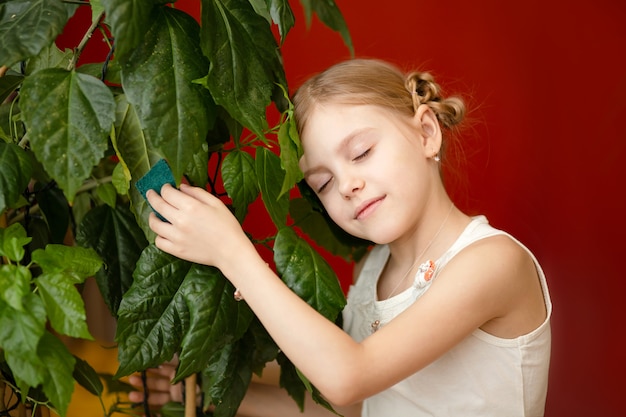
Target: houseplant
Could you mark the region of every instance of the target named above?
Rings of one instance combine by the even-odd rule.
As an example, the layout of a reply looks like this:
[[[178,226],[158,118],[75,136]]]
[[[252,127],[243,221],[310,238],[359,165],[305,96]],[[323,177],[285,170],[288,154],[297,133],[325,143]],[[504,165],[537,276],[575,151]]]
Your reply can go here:
[[[233,288],[218,270],[185,262],[161,252],[152,244],[154,236],[146,225],[150,209],[134,185],[161,158],[168,161],[175,179],[203,187],[226,200],[242,223],[252,202],[260,198],[276,230],[272,236],[250,236],[253,241],[270,249],[279,275],[296,292],[330,320],[335,320],[345,301],[334,273],[303,237],[305,233],[318,244],[343,257],[358,256],[364,243],[347,239],[326,219],[313,198],[293,191],[302,178],[297,166],[300,151],[279,47],[296,21],[287,0],[201,0],[200,23],[170,2],[154,0],[93,0],[89,2],[53,0],[11,0],[0,3],[0,146],[0,254],[3,258],[0,273],[0,388],[14,390],[32,408],[48,407],[65,416],[75,380],[99,396],[103,385],[87,363],[71,355],[59,339],[60,335],[90,339],[79,289],[84,279],[95,274],[99,289],[118,324],[119,377],[157,365],[178,355],[180,363],[175,381],[199,374],[204,406],[215,404],[214,415],[234,416],[253,372],[261,372],[266,362],[277,359],[282,367],[281,383],[302,408],[307,388],[320,403],[324,401],[280,352],[245,303],[233,301]],[[92,25],[73,50],[60,51],[53,42],[79,6],[92,8]],[[320,1],[300,0],[309,23],[313,14],[341,35],[348,48],[353,48],[346,25],[333,0]],[[78,65],[81,52],[96,30],[105,32],[112,52],[101,63]]]

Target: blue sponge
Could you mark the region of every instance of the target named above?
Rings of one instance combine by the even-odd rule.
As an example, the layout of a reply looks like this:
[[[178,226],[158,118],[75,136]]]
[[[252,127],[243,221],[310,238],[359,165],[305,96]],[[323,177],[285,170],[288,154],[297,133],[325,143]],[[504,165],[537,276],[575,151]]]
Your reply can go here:
[[[160,194],[161,187],[168,183],[175,187],[177,186],[172,172],[167,162],[163,159],[161,159],[143,176],[137,181],[135,185],[143,197],[147,202],[146,195],[147,191],[152,189],[153,190]],[[157,216],[164,221],[168,221],[163,217],[150,206]]]

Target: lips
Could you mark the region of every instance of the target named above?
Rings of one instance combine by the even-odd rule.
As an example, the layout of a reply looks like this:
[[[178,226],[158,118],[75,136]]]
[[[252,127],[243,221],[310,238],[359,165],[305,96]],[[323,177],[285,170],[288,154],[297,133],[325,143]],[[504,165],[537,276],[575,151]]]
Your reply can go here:
[[[354,218],[356,220],[362,220],[366,218],[376,210],[376,209],[382,202],[385,198],[385,195],[380,197],[374,198],[366,201],[360,205],[355,211]]]

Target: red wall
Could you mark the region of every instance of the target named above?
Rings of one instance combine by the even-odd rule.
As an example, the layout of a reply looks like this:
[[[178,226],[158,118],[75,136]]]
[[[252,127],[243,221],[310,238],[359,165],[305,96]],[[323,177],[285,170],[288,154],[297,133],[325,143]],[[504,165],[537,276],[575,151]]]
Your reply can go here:
[[[626,129],[620,121],[626,109],[626,4],[621,0],[504,2],[497,0],[445,2],[405,0],[390,2],[337,0],[350,28],[357,56],[387,59],[403,67],[425,69],[434,73],[447,92],[461,94],[469,100],[472,123],[462,136],[464,175],[454,177],[450,191],[459,206],[470,213],[485,213],[493,224],[514,234],[536,254],[547,274],[553,302],[553,354],[546,417],[626,415],[625,307],[626,275],[618,261],[623,254],[622,237],[626,231],[626,200],[622,159],[626,153]],[[308,32],[298,2],[292,1],[299,23],[289,35],[283,49],[286,71],[292,87],[297,86],[305,77],[349,56],[338,35],[314,20]],[[180,0],[176,5],[197,15],[197,0]],[[349,277],[350,267],[333,259],[342,277]]]

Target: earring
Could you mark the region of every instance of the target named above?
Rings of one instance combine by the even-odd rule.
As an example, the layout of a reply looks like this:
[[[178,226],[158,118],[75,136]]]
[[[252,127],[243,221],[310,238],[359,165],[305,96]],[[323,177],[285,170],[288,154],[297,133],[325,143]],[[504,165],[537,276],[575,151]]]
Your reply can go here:
[[[433,156],[434,161],[436,162],[440,162],[441,160],[440,156],[437,154]]]

